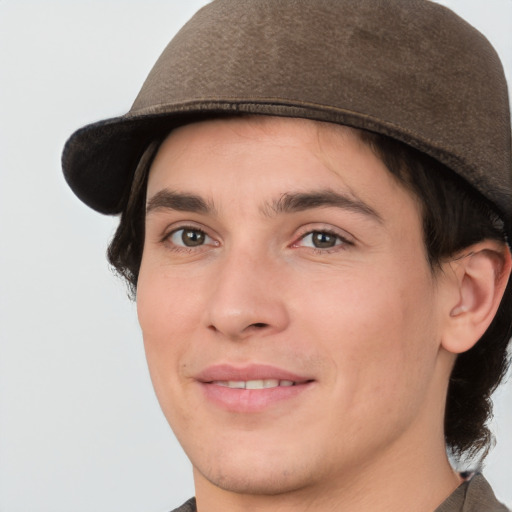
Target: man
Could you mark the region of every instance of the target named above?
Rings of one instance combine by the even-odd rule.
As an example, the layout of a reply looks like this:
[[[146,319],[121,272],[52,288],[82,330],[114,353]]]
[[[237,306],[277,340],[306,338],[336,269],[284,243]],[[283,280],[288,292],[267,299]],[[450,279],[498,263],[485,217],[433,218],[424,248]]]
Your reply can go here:
[[[136,298],[150,372],[162,410],[193,465],[196,498],[177,510],[351,510],[416,510],[421,511],[504,510],[481,474],[457,474],[449,464],[447,450],[457,457],[484,457],[491,437],[485,426],[489,413],[488,397],[503,377],[511,331],[510,240],[512,221],[510,125],[506,85],[499,59],[484,37],[450,11],[429,1],[266,0],[216,0],[200,11],[171,42],[151,72],[128,115],[86,127],[73,134],[64,151],[63,166],[68,183],[83,201],[102,213],[121,214],[121,223],[109,249],[110,261],[129,282]]]

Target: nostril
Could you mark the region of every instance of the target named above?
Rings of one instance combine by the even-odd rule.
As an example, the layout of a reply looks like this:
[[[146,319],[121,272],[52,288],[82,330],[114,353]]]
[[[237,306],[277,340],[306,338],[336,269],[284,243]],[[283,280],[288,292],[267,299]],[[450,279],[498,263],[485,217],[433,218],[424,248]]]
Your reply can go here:
[[[268,327],[267,326],[269,325],[265,323],[254,323],[250,325],[253,327],[260,328]]]

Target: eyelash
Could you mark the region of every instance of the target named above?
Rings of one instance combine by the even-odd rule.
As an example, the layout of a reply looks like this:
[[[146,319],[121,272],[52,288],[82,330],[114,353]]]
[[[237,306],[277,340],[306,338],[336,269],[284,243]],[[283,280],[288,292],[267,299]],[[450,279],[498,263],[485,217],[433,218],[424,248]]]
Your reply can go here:
[[[177,243],[172,241],[173,236],[174,236],[180,232],[194,232],[200,236],[204,236],[206,240],[207,239],[214,240],[205,231],[195,226],[187,225],[183,225],[169,232],[162,237],[162,242],[169,246],[173,251],[178,252],[183,252],[188,253],[195,252],[199,248],[203,247],[207,244],[202,244],[195,246],[178,245]],[[219,242],[213,241],[215,246],[219,245]]]
[[[172,230],[162,238],[162,242],[169,246],[173,251],[178,252],[192,253],[208,245],[218,246],[220,244],[207,234],[204,230],[192,225],[184,225]],[[327,235],[336,239],[335,246],[323,248],[317,247],[308,247],[304,246],[304,248],[316,254],[329,254],[335,252],[346,250],[348,246],[353,246],[355,243],[331,229],[323,229],[309,229],[300,234],[296,241],[292,243],[290,247],[295,248],[301,247],[300,243],[310,236],[317,234]],[[193,246],[179,245],[171,239],[180,232],[185,232],[187,231],[193,232],[200,236],[204,236],[205,240],[209,239],[215,243],[203,243]]]
[[[306,248],[317,254],[328,254],[340,251],[347,250],[347,246],[353,246],[354,242],[336,232],[336,231],[329,229],[309,229],[299,236],[298,240],[292,244],[292,247],[299,247],[299,243],[305,240],[309,236],[313,236],[314,234],[318,234],[327,235],[336,239],[336,242],[334,246],[326,248],[312,247],[308,247]]]

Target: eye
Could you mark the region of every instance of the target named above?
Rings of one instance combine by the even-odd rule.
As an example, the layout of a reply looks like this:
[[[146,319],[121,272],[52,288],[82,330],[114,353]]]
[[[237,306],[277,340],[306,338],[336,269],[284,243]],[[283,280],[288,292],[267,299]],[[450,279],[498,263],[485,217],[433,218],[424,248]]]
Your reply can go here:
[[[174,231],[170,234],[169,239],[172,244],[179,247],[189,247],[189,248],[201,246],[207,243],[213,243],[213,240],[204,232],[199,229],[195,228],[182,228]]]
[[[351,244],[346,239],[335,233],[328,231],[322,231],[313,231],[306,234],[300,239],[297,245],[299,245],[316,249],[330,249],[343,244]]]

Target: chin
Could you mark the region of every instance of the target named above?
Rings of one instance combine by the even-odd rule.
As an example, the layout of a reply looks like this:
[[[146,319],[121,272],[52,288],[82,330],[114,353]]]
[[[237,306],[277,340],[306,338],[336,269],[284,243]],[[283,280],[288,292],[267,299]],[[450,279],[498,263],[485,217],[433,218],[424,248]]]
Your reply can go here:
[[[210,483],[219,488],[229,492],[248,495],[260,495],[273,496],[299,490],[308,484],[311,485],[310,479],[305,475],[299,475],[295,470],[291,472],[289,470],[277,468],[270,468],[267,463],[265,469],[256,469],[252,466],[236,469],[223,467],[205,474],[201,473]]]
[[[296,460],[286,460],[289,458],[262,455],[256,445],[252,454],[236,452],[219,454],[210,461],[201,460],[197,464],[193,460],[194,471],[198,473],[211,484],[226,491],[239,494],[262,495],[276,495],[298,490],[311,484],[314,477],[311,464],[307,467]]]

